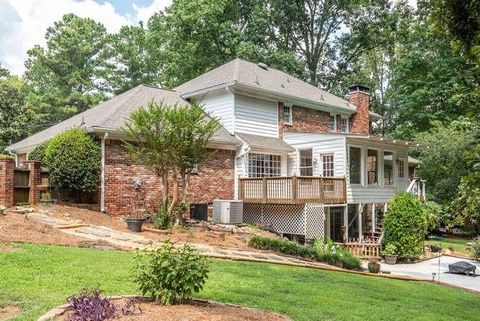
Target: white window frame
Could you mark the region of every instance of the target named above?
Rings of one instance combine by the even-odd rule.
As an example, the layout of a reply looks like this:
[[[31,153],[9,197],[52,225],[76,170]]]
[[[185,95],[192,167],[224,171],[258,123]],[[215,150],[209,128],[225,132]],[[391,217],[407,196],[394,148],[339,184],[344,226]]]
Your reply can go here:
[[[330,114],[330,131],[333,132],[337,132],[337,115],[335,114]],[[333,123],[332,121],[333,118]]]
[[[292,125],[293,123],[293,109],[292,105],[285,105],[285,103],[283,107],[284,109],[284,124],[288,125]]]
[[[277,177],[282,176],[282,156],[279,154],[275,154],[256,152],[248,153],[247,158],[247,171],[248,177]],[[251,156],[258,155],[260,159],[256,160],[262,164],[260,166],[258,165],[253,166],[251,163]],[[278,165],[278,169],[276,166],[271,166],[274,164]],[[260,171],[257,169],[264,168]],[[266,157],[270,157],[270,159],[266,159]],[[268,166],[264,165],[268,164]]]
[[[322,168],[322,177],[334,177],[335,175],[335,154],[333,153],[325,153],[320,155],[322,165],[321,170]],[[326,157],[331,157],[331,161],[329,160],[328,162],[326,161],[325,160]],[[331,165],[331,168],[326,168],[326,166],[327,164]],[[331,174],[332,175],[327,175],[327,174]]]
[[[405,177],[406,170],[405,172],[405,164],[406,162],[404,158],[399,158],[395,160],[395,165],[397,169],[397,174],[396,176],[400,179],[405,179],[406,175]],[[401,165],[396,163],[398,162],[402,162],[403,164],[403,166],[399,166]],[[400,176],[400,169],[402,170],[403,176]]]
[[[313,176],[314,172],[314,166],[313,149],[311,148],[305,148],[307,149],[302,149],[298,150],[299,170],[300,177],[301,176]],[[310,151],[311,155],[311,165],[309,166],[302,166],[302,152],[306,152],[304,151]],[[302,169],[306,169],[306,170],[310,169],[311,171],[311,175],[306,175],[302,174]]]
[[[342,117],[341,120],[342,121],[341,126],[341,132],[344,133],[349,133],[349,118],[347,117]]]
[[[366,147],[366,157],[364,167],[365,165],[366,179],[366,184],[369,186],[379,186],[380,184],[379,178],[380,174],[380,151],[378,148]],[[367,161],[368,163],[368,151],[371,150],[372,150],[377,152],[376,165],[376,183],[372,184],[369,183],[368,170]]]

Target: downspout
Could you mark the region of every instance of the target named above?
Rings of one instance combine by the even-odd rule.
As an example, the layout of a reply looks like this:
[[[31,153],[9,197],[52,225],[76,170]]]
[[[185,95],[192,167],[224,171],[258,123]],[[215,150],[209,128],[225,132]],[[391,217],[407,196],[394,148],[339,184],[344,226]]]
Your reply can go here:
[[[101,208],[101,212],[104,213],[106,212],[105,205],[105,142],[108,137],[108,133],[104,133],[104,135],[101,140],[101,198],[100,202]]]

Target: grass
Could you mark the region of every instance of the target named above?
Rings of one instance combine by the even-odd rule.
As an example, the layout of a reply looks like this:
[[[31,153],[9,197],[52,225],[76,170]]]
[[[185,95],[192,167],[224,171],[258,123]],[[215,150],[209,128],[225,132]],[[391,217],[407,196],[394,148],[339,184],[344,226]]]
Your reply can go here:
[[[471,253],[466,250],[466,243],[473,241],[471,240],[473,239],[461,238],[442,238],[442,240],[426,240],[425,243],[427,245],[436,244],[440,244],[443,249],[450,249],[454,251],[455,252],[461,253],[466,255],[470,255]]]
[[[478,320],[478,311],[474,308],[480,306],[480,296],[471,293],[432,284],[368,277],[336,272],[258,263],[212,260],[210,277],[200,297],[214,300],[234,303],[276,311],[286,314],[297,320]],[[75,248],[23,244],[17,246],[17,250],[9,253],[0,253],[0,306],[18,303],[24,314],[13,320],[34,320],[48,309],[65,302],[65,298],[85,287],[99,286],[107,294],[131,294],[136,293],[135,285],[129,281],[128,276],[133,253]]]

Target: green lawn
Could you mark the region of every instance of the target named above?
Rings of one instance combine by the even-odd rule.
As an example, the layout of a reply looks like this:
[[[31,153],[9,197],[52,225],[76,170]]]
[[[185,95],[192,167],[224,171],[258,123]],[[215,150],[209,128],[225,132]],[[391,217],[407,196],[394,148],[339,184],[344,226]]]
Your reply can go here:
[[[425,241],[426,245],[435,244],[439,244],[445,249],[450,249],[456,252],[461,253],[468,255],[470,255],[470,254],[466,249],[466,243],[473,241],[471,240],[473,239],[455,238],[443,238],[441,241],[437,240],[429,240]]]
[[[277,311],[288,315],[297,320],[479,320],[478,309],[480,305],[480,297],[474,294],[437,285],[361,276],[343,273],[255,263],[212,260],[210,278],[200,297],[221,301],[230,302]],[[24,312],[18,320],[34,320],[46,310],[64,302],[67,296],[78,291],[83,287],[98,286],[108,294],[135,294],[135,286],[128,279],[129,269],[131,265],[132,253],[63,247],[28,245],[18,245],[17,251],[8,253],[0,253],[0,306],[11,304],[19,304]]]

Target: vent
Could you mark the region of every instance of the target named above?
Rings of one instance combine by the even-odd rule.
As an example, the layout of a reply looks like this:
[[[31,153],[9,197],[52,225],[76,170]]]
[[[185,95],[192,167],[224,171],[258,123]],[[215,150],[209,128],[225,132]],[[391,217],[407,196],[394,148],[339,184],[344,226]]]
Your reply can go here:
[[[264,63],[258,63],[258,66],[263,69],[266,70],[268,70],[268,65],[267,65]]]

